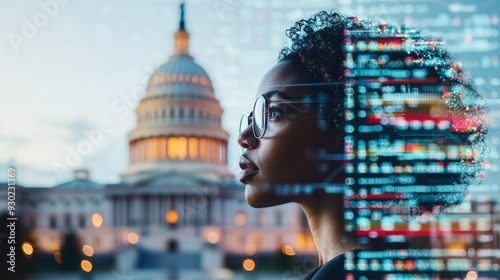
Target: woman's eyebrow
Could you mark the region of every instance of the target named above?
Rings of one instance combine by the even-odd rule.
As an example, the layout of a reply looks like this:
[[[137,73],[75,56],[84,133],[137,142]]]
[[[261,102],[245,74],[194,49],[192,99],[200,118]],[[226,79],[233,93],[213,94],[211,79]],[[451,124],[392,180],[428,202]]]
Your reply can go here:
[[[289,100],[293,100],[295,99],[281,91],[275,90],[277,91],[272,91],[264,93],[263,96],[267,98],[270,101],[271,98],[276,96],[277,97],[281,99]]]

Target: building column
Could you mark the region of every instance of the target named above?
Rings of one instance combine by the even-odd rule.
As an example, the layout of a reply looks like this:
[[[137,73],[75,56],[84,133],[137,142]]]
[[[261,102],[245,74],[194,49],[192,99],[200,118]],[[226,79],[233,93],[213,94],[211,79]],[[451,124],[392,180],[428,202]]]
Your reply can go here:
[[[211,221],[215,224],[220,225],[222,221],[221,220],[222,209],[221,201],[220,197],[214,197],[213,202],[213,221]]]

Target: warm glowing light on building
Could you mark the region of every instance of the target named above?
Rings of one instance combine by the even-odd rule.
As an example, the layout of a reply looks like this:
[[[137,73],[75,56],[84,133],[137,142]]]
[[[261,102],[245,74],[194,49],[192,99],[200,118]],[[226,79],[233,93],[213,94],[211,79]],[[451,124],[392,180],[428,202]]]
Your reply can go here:
[[[94,250],[91,246],[86,244],[82,248],[83,253],[87,256],[90,257],[94,254]]]
[[[103,219],[102,215],[101,215],[98,213],[94,213],[92,216],[92,223],[95,228],[99,228],[102,224],[103,223]]]
[[[157,138],[154,138],[154,137],[150,139],[151,150],[151,159],[154,161],[156,161],[158,156],[158,152],[157,147],[158,149],[158,143]]]
[[[86,260],[82,260],[81,262],[81,266],[82,270],[84,270],[86,272],[90,272],[92,269],[92,263],[90,261]]]
[[[51,252],[55,252],[60,250],[60,243],[56,241],[50,241],[49,245],[49,249]]]
[[[296,244],[299,249],[300,250],[304,250],[306,247],[307,238],[305,234],[303,233],[299,233],[297,236],[297,244]]]
[[[285,245],[283,246],[282,247],[282,252],[284,255],[293,256],[295,255],[295,253],[293,249],[290,245]]]
[[[178,150],[177,154],[179,159],[182,160],[183,160],[186,158],[187,154],[187,138],[185,137],[179,137],[178,140],[177,145],[178,143]]]
[[[189,152],[189,158],[194,160],[197,159],[198,155],[198,142],[197,138],[192,137],[190,138],[189,139],[189,144],[188,142]]]
[[[54,258],[58,264],[61,264],[61,253],[59,252],[55,252],[54,254]]]
[[[134,232],[131,232],[127,234],[127,240],[130,244],[134,244],[138,243],[139,239],[138,235]]]
[[[205,138],[201,138],[199,142],[200,147],[199,154],[201,160],[205,160],[206,158],[207,144],[207,140]]]
[[[166,219],[167,223],[172,224],[176,224],[178,220],[178,216],[177,211],[173,210],[169,210],[166,214]]]
[[[245,247],[245,253],[250,256],[255,254],[256,252],[256,246],[253,244],[247,244]]]
[[[253,271],[255,267],[255,262],[253,260],[249,259],[245,259],[243,263],[243,268],[247,271]]]
[[[167,156],[167,141],[165,137],[160,137],[158,141],[159,145],[159,159],[161,160],[165,160]]]
[[[170,137],[168,140],[168,157],[171,159],[176,159],[178,154],[178,146],[177,144],[178,142],[176,137]]]
[[[34,250],[32,245],[28,242],[24,242],[22,245],[22,250],[25,255],[30,256],[32,255]]]
[[[464,280],[476,280],[478,276],[477,272],[472,270],[470,271],[466,274],[466,276]]]
[[[235,223],[239,226],[245,226],[246,224],[246,214],[243,212],[238,212],[235,217]]]
[[[219,240],[219,236],[218,234],[214,232],[210,232],[207,236],[207,238],[208,242],[212,244],[216,244]]]

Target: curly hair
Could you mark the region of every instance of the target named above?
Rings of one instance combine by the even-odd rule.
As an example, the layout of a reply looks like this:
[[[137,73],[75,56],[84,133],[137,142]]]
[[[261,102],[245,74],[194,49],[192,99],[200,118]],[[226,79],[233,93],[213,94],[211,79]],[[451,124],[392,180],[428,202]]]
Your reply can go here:
[[[449,130],[459,138],[463,145],[464,152],[461,163],[463,168],[452,192],[433,195],[431,202],[427,201],[429,197],[421,196],[416,198],[418,207],[431,208],[438,206],[443,209],[461,202],[474,178],[483,177],[487,160],[484,156],[484,152],[487,148],[485,140],[487,129],[485,122],[487,107],[478,103],[483,98],[471,82],[466,72],[462,70],[462,64],[432,37],[423,37],[411,27],[382,24],[366,21],[332,12],[321,11],[306,19],[299,20],[285,32],[290,41],[290,46],[282,49],[279,54],[278,62],[287,61],[292,62],[301,79],[300,83],[307,83],[328,84],[322,90],[331,98],[341,101],[344,96],[346,46],[345,39],[346,32],[359,31],[365,36],[371,36],[376,37],[381,31],[393,36],[402,34],[408,45],[408,53],[413,52],[420,64],[431,63],[439,77],[444,88],[442,98],[447,117],[451,120],[461,119],[463,121],[454,121]],[[345,124],[345,109],[341,102],[333,103],[329,105],[328,123],[332,126],[342,130]]]

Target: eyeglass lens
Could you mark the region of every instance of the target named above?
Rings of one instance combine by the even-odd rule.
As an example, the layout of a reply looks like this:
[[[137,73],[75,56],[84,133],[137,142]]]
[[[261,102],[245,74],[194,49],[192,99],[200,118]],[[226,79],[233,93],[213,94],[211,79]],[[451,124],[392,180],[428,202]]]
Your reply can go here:
[[[252,123],[253,129],[254,134],[255,132],[255,137],[259,138],[262,137],[265,131],[266,121],[266,101],[264,97],[263,96],[259,96],[256,101],[254,106],[253,113]]]

